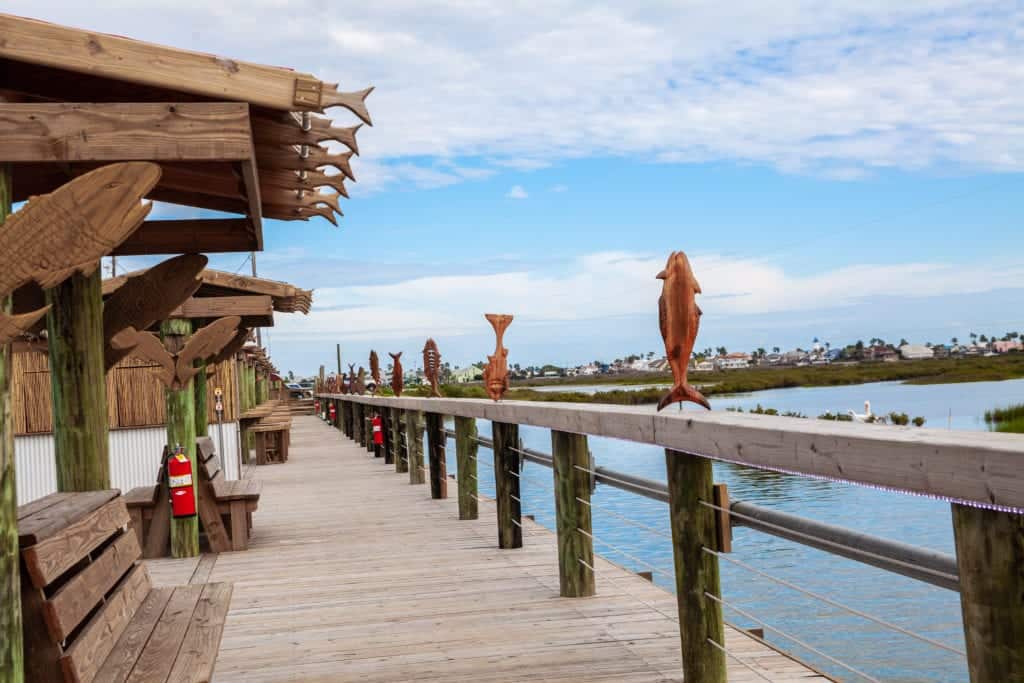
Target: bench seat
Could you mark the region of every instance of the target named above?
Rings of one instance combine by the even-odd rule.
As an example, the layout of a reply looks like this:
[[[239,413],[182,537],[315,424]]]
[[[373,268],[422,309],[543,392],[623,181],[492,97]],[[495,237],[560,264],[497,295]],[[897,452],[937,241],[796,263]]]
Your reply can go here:
[[[141,552],[136,535],[125,531],[129,516],[125,499],[116,490],[75,493],[57,493],[18,508],[18,521],[26,680],[83,683],[157,682],[204,683],[211,680],[233,589],[230,583],[213,583],[154,589],[140,557]]]

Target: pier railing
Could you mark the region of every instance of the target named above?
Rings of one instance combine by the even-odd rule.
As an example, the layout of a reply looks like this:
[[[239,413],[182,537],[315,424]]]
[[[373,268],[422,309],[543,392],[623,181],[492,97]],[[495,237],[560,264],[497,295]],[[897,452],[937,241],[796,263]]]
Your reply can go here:
[[[382,416],[385,444],[378,453],[416,483],[430,482],[432,498],[447,498],[445,449],[448,437],[455,437],[460,519],[476,519],[480,502],[477,453],[480,445],[492,450],[499,547],[522,547],[523,531],[520,487],[523,461],[553,468],[561,595],[569,598],[595,594],[594,543],[609,545],[593,535],[591,494],[598,483],[667,503],[671,535],[646,527],[672,542],[675,574],[659,571],[675,581],[684,675],[687,681],[725,681],[724,606],[865,680],[877,679],[760,620],[722,598],[718,562],[728,562],[811,597],[938,648],[965,656],[974,683],[1024,679],[1024,648],[1018,640],[1024,626],[1024,571],[1024,439],[1006,434],[907,429],[731,413],[651,412],[650,408],[465,399],[394,398],[325,394],[320,399],[335,404],[338,427],[373,451],[371,413]],[[732,526],[744,526],[960,593],[966,652],[771,575],[730,556]],[[951,502],[956,557],[729,498],[726,487],[713,483],[711,463],[716,460],[770,471],[862,485]],[[592,461],[587,435],[622,439],[665,447],[667,481],[663,483],[600,467]],[[521,425],[551,429],[552,453],[524,448],[517,434]],[[492,439],[478,436],[475,419],[492,422]],[[444,429],[444,416],[454,417],[455,430]],[[643,566],[648,564],[617,549]]]

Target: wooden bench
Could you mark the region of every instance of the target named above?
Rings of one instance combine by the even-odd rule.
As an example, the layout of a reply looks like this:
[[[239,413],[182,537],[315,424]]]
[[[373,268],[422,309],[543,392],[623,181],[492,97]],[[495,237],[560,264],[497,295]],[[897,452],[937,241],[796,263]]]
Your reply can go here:
[[[115,683],[127,680],[150,683],[203,683],[211,680],[233,588],[228,582],[161,588],[152,587],[146,568],[140,561],[140,549],[136,535],[126,529],[130,519],[124,498],[115,490],[74,493],[56,493],[17,508],[21,566],[21,584],[26,682]]]
[[[256,453],[256,465],[287,462],[288,457],[292,412],[289,404],[282,401],[270,400],[247,411],[240,416],[241,428],[244,434],[253,433]]]
[[[220,456],[216,454],[212,438],[203,436],[196,439],[198,504],[199,519],[212,552],[247,550],[252,529],[252,513],[257,510],[263,482],[249,479],[230,481],[224,479]],[[156,485],[133,488],[125,498],[132,522],[146,558],[166,556],[169,550],[169,535],[170,515],[165,463],[169,453],[165,450]]]

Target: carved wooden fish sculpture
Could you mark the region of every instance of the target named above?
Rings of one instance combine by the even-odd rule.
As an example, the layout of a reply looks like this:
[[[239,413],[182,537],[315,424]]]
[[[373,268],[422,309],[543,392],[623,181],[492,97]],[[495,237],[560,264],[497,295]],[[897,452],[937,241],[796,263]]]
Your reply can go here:
[[[59,284],[76,272],[89,276],[98,267],[100,258],[110,253],[133,233],[149,213],[152,204],[141,202],[158,182],[161,172],[159,165],[146,162],[132,162],[107,165],[78,177],[49,194],[32,197],[23,208],[5,220],[0,253],[0,296],[4,296],[33,281],[45,289]],[[29,324],[28,315],[35,315],[36,321],[45,313],[45,309],[14,317],[0,312],[0,330],[4,336]]]
[[[171,390],[181,390],[201,370],[192,366],[195,360],[206,360],[218,354],[235,336],[241,320],[239,316],[230,316],[218,320],[202,328],[191,336],[179,353],[172,353],[167,350],[160,338],[149,332],[129,328],[116,335],[112,342],[115,349],[130,347],[132,355],[146,359],[158,364],[162,369],[157,375]]]
[[[496,335],[496,349],[494,354],[488,356],[488,363],[483,372],[485,388],[490,398],[496,402],[500,400],[509,387],[509,382],[507,362],[508,349],[503,347],[503,336],[513,319],[513,315],[503,314],[485,314],[485,318],[491,323]]]
[[[119,361],[130,353],[131,349],[114,349],[111,345],[112,338],[121,331],[129,327],[144,331],[155,323],[164,319],[197,291],[202,282],[199,276],[208,263],[207,257],[199,254],[186,254],[166,260],[138,275],[129,278],[107,298],[104,304],[104,315],[105,362],[107,372]]]
[[[208,360],[208,364],[212,366],[230,359],[240,352],[251,337],[251,330],[248,328],[239,328],[234,337],[225,345],[223,349],[212,358]]]
[[[403,389],[403,370],[400,358],[403,352],[393,353],[389,353],[393,360],[393,366],[391,380],[391,387],[395,397],[400,397]]]
[[[349,393],[356,393],[355,389],[356,381],[355,364],[349,364],[348,385]]]
[[[365,381],[366,377],[366,373],[364,368],[360,365],[355,382],[355,393],[362,395],[366,393],[366,385]]]
[[[370,372],[374,385],[374,393],[377,392],[382,384],[382,380],[378,355],[375,350],[371,350],[369,358],[370,368]]]
[[[661,334],[665,343],[666,355],[672,371],[674,384],[671,390],[660,400],[658,407],[659,411],[671,403],[685,401],[697,403],[710,410],[710,404],[702,394],[687,383],[688,365],[697,335],[702,312],[695,300],[695,295],[702,291],[694,275],[687,257],[683,251],[671,253],[665,268],[655,276],[664,281],[662,294],[659,299],[659,319]]]
[[[50,307],[47,306],[42,308],[28,313],[17,315],[10,315],[0,312],[0,344],[6,344],[23,335],[28,334],[48,311]]]
[[[441,355],[436,343],[432,338],[428,338],[423,349],[423,361],[424,373],[430,385],[431,389],[430,396],[440,398],[442,397],[439,389],[439,385],[441,366]]]

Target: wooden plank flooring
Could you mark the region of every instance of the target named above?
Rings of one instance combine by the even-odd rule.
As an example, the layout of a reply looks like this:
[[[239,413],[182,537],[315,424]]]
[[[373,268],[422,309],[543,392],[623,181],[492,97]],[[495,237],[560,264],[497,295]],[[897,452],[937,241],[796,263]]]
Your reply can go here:
[[[286,464],[252,468],[249,475],[265,482],[249,550],[219,554],[207,580],[235,583],[216,668],[216,683],[298,681],[395,683],[405,681],[508,683],[517,681],[654,683],[682,680],[677,629],[674,596],[633,574],[598,558],[597,597],[581,599],[559,598],[555,534],[526,520],[524,549],[507,551],[497,549],[493,503],[482,502],[478,521],[458,521],[456,498],[431,501],[427,485],[410,486],[407,479],[312,416],[295,416],[290,459]],[[765,678],[730,658],[730,681],[824,681],[828,678],[730,628],[725,645]],[[209,559],[147,561],[156,585],[184,584],[209,570]]]

